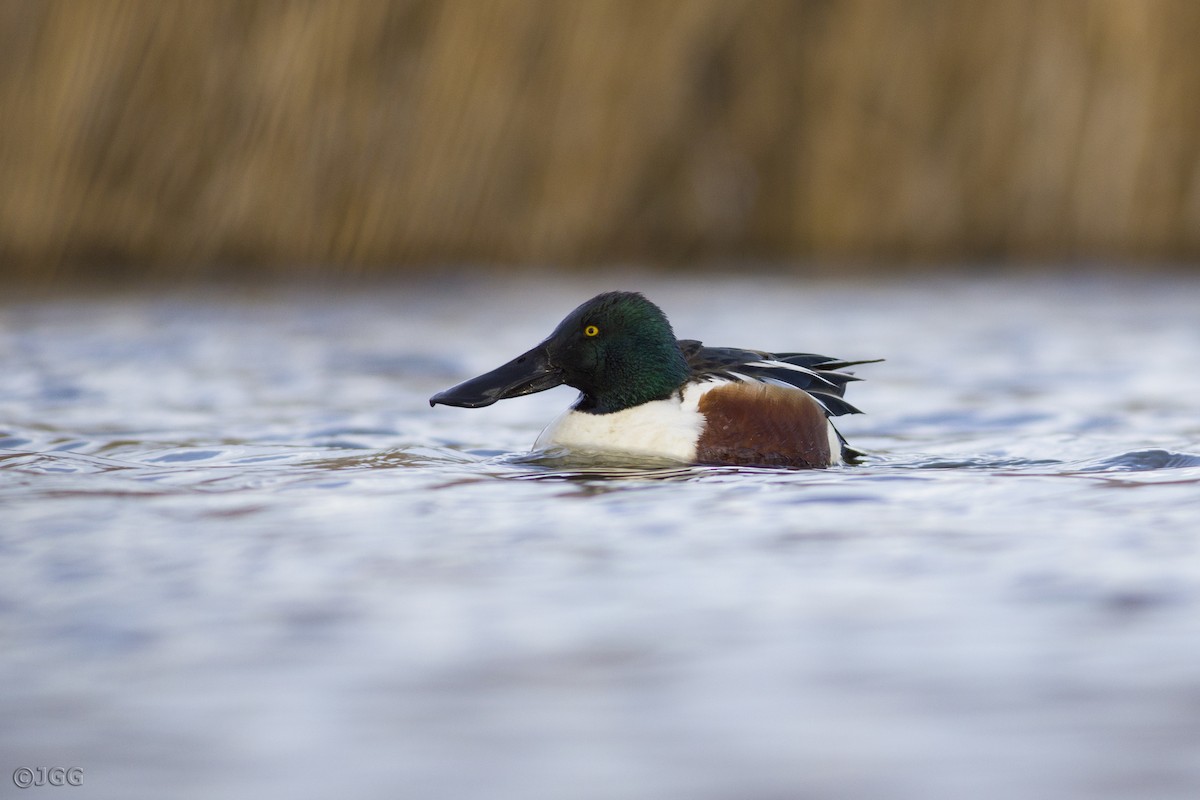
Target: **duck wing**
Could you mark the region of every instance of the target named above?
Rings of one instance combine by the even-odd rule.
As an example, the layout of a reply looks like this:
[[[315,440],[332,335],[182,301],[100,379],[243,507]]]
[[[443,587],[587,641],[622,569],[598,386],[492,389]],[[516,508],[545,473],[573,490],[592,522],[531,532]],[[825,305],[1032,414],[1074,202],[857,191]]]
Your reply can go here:
[[[714,380],[753,381],[790,386],[807,392],[826,410],[828,417],[862,412],[844,399],[846,384],[860,379],[844,369],[849,367],[882,361],[878,359],[848,361],[811,353],[773,353],[735,348],[707,347],[697,340],[679,340],[678,344],[691,370],[690,382]]]

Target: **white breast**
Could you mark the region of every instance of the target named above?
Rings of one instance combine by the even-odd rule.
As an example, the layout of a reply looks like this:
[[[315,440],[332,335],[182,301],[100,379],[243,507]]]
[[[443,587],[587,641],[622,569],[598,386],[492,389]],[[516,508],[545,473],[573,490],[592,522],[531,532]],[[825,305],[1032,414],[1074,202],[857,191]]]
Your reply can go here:
[[[704,419],[698,410],[698,399],[717,384],[704,383],[686,385],[682,396],[647,403],[621,411],[605,414],[591,414],[570,409],[549,425],[536,440],[535,449],[559,446],[574,450],[625,453],[670,458],[686,462],[696,462],[697,443],[704,426]]]

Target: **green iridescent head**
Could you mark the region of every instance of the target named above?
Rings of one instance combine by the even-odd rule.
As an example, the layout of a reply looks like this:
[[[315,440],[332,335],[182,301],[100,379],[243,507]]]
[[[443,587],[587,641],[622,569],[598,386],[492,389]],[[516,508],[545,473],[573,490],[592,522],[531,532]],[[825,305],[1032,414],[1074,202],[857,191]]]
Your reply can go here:
[[[667,398],[685,382],[690,372],[668,320],[659,308],[636,292],[612,292],[599,295],[572,311],[541,344],[503,366],[434,396],[430,402],[467,407],[483,407],[505,398],[535,393],[564,383],[583,392],[576,409],[592,413],[612,413],[650,401]]]

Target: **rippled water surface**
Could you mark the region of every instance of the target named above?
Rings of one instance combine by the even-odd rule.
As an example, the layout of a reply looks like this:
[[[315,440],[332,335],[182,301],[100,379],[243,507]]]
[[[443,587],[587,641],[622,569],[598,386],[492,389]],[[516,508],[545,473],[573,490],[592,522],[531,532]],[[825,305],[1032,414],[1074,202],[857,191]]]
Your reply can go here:
[[[472,279],[358,290],[241,290],[0,301],[0,768],[7,798],[18,766],[80,766],[85,788],[40,791],[82,797],[634,798],[1197,798],[1200,785],[1200,281],[1079,279],[808,284],[779,279],[680,282],[621,275],[570,282],[493,283]],[[872,453],[864,466],[807,472],[668,467],[616,469],[524,454],[542,426],[574,397],[566,387],[476,411],[427,406],[428,395],[528,349],[584,298],[606,288],[641,288],[667,310],[679,335],[717,344],[888,360],[862,368],[849,396],[868,413],[840,425],[853,444]]]

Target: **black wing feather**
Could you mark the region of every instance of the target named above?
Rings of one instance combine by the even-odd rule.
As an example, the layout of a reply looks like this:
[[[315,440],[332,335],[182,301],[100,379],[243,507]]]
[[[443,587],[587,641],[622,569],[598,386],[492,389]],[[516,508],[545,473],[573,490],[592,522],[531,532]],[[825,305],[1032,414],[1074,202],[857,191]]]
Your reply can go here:
[[[825,408],[830,417],[862,412],[843,399],[846,384],[861,379],[843,370],[848,367],[881,361],[882,359],[848,361],[811,353],[772,353],[734,348],[706,347],[697,340],[680,340],[678,344],[692,372],[691,381],[701,381],[716,378],[738,381],[749,379],[780,381],[807,392]]]

